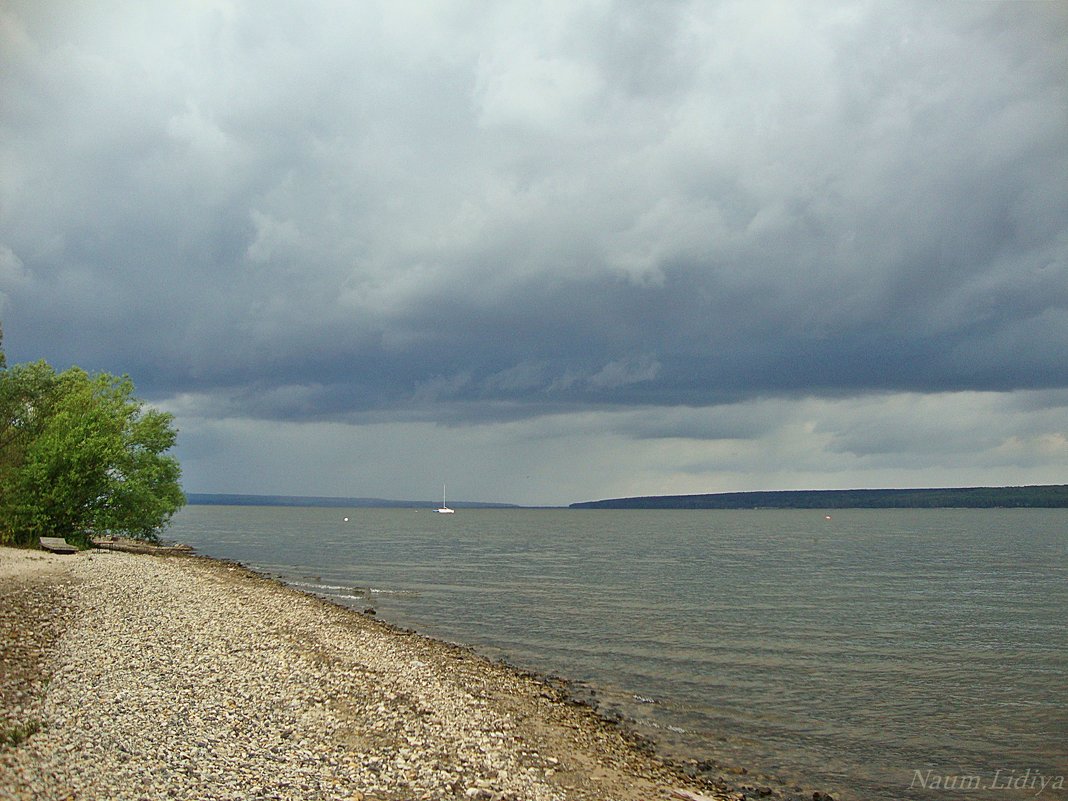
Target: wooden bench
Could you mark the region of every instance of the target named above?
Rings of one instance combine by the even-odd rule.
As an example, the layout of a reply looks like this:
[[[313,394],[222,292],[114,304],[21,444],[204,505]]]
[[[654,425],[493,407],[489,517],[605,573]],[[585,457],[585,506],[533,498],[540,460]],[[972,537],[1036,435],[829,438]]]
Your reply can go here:
[[[40,537],[40,544],[43,549],[53,553],[62,554],[72,554],[78,552],[78,547],[68,544],[65,539],[54,537]]]

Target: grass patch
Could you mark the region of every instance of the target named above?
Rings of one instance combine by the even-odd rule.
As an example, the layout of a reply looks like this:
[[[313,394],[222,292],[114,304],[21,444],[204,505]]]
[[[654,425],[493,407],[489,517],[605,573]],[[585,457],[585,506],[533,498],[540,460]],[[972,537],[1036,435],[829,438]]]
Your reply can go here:
[[[17,747],[42,728],[38,720],[30,720],[25,722],[0,725],[0,746],[6,746]]]

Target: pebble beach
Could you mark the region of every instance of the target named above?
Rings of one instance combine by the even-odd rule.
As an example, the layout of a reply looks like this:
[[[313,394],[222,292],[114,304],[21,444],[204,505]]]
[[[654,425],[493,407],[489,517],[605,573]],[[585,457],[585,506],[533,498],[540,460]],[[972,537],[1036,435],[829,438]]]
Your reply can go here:
[[[697,779],[658,757],[634,734],[569,698],[554,682],[478,656],[468,649],[427,638],[305,594],[230,563],[193,556],[159,556],[96,550],[69,556],[0,548],[0,799],[401,799],[621,799],[735,799],[781,795],[778,790]]]

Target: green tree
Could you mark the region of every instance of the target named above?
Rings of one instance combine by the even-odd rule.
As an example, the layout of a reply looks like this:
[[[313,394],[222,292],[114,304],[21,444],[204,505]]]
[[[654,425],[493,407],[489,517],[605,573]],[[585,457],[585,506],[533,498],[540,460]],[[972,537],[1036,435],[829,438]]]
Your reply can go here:
[[[23,464],[30,445],[41,432],[52,412],[60,391],[58,378],[50,366],[44,362],[15,365],[9,369],[0,369],[0,489],[4,489],[6,480]],[[6,493],[0,496],[0,508],[8,497]]]
[[[84,546],[92,534],[110,532],[154,541],[159,530],[184,503],[177,460],[164,454],[174,445],[176,436],[172,416],[146,407],[134,397],[131,379],[103,374],[93,376],[75,367],[58,374],[43,361],[0,370],[0,540],[16,544],[34,544],[40,536],[56,536]]]

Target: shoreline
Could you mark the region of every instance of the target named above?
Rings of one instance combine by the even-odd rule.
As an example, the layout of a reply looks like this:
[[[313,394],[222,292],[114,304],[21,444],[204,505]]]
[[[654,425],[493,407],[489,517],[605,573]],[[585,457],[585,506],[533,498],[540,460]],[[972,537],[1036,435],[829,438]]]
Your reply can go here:
[[[140,798],[505,799],[651,799],[830,798],[749,776],[722,774],[709,765],[687,765],[663,758],[625,722],[606,718],[568,690],[568,683],[481,656],[472,648],[435,639],[379,620],[236,563],[193,554],[136,554],[97,550],[64,557],[0,547],[0,589],[5,599],[5,673],[37,678],[16,696],[13,687],[0,685],[0,727],[23,734],[16,745],[0,738],[0,798]]]
[[[721,764],[709,758],[696,758],[680,751],[672,756],[651,737],[641,731],[638,721],[615,710],[603,712],[599,702],[601,690],[594,684],[574,680],[566,676],[522,666],[503,657],[493,657],[480,651],[477,646],[425,633],[413,627],[391,622],[377,616],[377,610],[368,606],[362,611],[355,605],[344,603],[325,593],[319,593],[288,582],[280,575],[256,569],[238,560],[198,554],[187,546],[182,546],[185,556],[204,559],[232,566],[284,589],[343,610],[394,635],[417,638],[433,646],[457,651],[484,664],[542,684],[555,703],[588,711],[597,724],[618,731],[630,748],[668,770],[680,783],[681,794],[671,794],[671,798],[684,798],[687,791],[681,785],[704,787],[697,795],[704,799],[760,798],[780,801],[843,801],[843,796],[807,789],[777,777],[753,773],[746,767]],[[131,553],[147,553],[141,549],[129,549]]]

